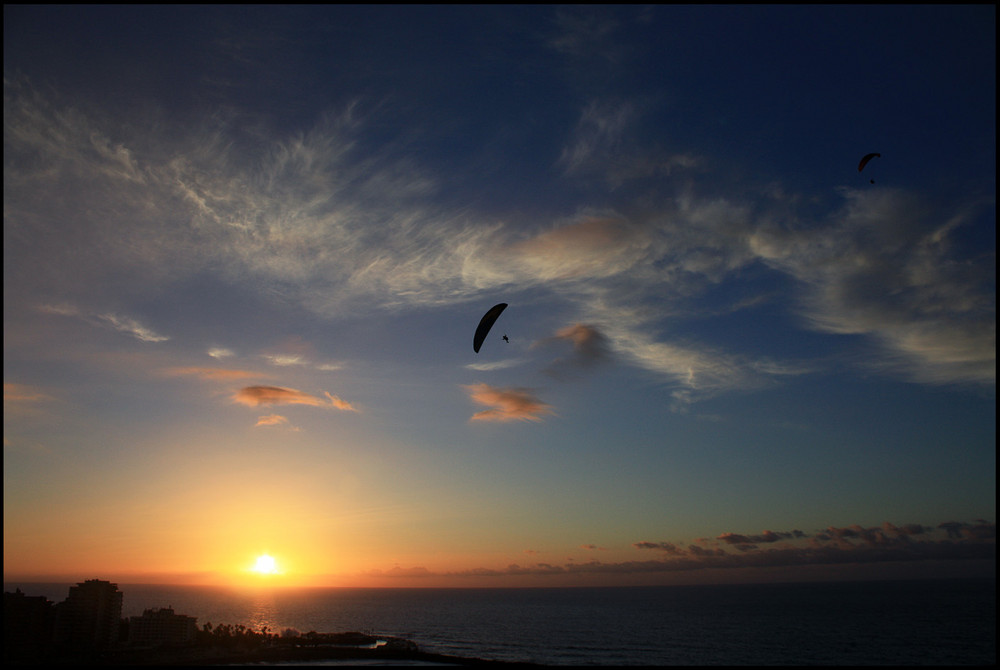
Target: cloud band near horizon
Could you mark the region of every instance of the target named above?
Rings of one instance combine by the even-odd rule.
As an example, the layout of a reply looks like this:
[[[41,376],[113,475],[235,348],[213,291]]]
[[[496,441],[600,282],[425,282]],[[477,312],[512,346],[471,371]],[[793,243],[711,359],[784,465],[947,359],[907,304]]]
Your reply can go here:
[[[808,538],[801,530],[783,533],[766,532],[757,536],[729,533],[718,536],[721,543],[737,545],[738,553],[730,552],[721,547],[692,544],[686,548],[665,542],[636,542],[633,547],[640,550],[656,550],[664,552],[669,558],[655,560],[634,560],[615,562],[590,561],[582,563],[570,562],[560,565],[541,563],[530,566],[511,564],[505,569],[479,568],[459,571],[435,572],[422,567],[369,571],[365,576],[410,578],[415,577],[498,577],[523,575],[608,574],[662,573],[717,569],[789,567],[874,563],[966,560],[996,560],[995,523],[979,519],[975,522],[945,522],[937,526],[948,535],[942,539],[932,539],[935,528],[913,524],[898,527],[888,523],[876,528],[865,528],[859,525],[843,528],[832,528],[812,534],[809,546],[760,549],[751,544],[740,544],[743,540],[773,543],[782,540],[790,541]],[[918,535],[929,539],[911,539]]]

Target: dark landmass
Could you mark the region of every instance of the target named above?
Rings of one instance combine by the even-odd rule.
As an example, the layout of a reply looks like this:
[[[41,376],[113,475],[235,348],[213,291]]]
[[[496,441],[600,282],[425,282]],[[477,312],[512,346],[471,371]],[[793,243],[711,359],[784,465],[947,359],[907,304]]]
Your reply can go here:
[[[460,657],[424,652],[417,649],[393,649],[386,646],[372,649],[325,646],[283,648],[279,647],[243,651],[194,649],[188,650],[177,650],[168,655],[159,654],[157,658],[139,655],[126,654],[116,659],[105,659],[107,665],[149,665],[172,666],[207,665],[240,665],[283,662],[289,663],[328,660],[361,661],[375,660],[386,663],[398,662],[402,664],[410,662],[420,662],[461,666],[519,668],[536,668],[545,667],[537,664],[499,661]]]
[[[98,652],[61,652],[49,649],[37,654],[25,655],[13,658],[5,653],[5,664],[34,665],[168,666],[242,665],[307,662],[330,660],[353,661],[375,661],[384,666],[421,663],[463,666],[510,668],[540,668],[545,666],[539,664],[468,658],[421,651],[415,643],[401,638],[378,638],[361,633],[313,634],[308,637],[247,646],[239,645],[207,644],[150,648],[145,649],[123,646]],[[374,645],[378,642],[385,642],[379,646],[356,646],[361,645]]]
[[[370,663],[383,666],[431,664],[461,666],[516,667],[544,667],[536,664],[459,657],[422,651],[414,642],[403,638],[359,632],[319,633],[312,631],[305,633],[289,628],[278,634],[264,626],[259,631],[243,625],[205,623],[198,629],[195,617],[176,614],[172,608],[147,609],[141,617],[120,618],[122,594],[114,583],[94,579],[72,587],[66,601],[55,604],[40,596],[28,596],[18,589],[13,593],[4,592],[3,665],[58,666],[74,665],[125,666],[174,666],[288,664],[324,661]]]

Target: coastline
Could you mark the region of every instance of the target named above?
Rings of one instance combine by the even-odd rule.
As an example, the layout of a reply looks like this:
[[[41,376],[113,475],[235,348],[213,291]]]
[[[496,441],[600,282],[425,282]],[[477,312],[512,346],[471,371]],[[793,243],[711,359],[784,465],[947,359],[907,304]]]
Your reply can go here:
[[[200,590],[168,589],[142,593],[134,608],[166,602],[180,602],[182,611],[196,611],[206,617],[254,622],[261,630],[230,624],[202,625],[192,642],[175,635],[153,640],[129,635],[123,622],[117,644],[100,651],[57,643],[45,621],[32,619],[29,609],[6,611],[4,661],[20,665],[205,666],[416,666],[423,665],[520,667],[674,665],[990,665],[996,662],[995,579],[724,586],[658,589],[515,591],[377,591],[292,594],[277,602],[270,618],[310,627],[307,633],[277,624],[273,633],[252,615],[258,603],[220,599],[221,606]],[[40,603],[39,596],[25,596],[26,603]]]
[[[194,658],[180,659],[175,662],[152,663],[149,665],[246,665],[291,664],[305,662],[328,661],[377,661],[383,664],[423,664],[509,668],[541,668],[546,666],[531,663],[511,662],[460,657],[421,651],[417,649],[412,650],[379,648],[373,649],[359,649],[327,647],[286,649],[276,648],[255,650],[244,653],[227,654],[213,658],[202,657],[196,653]],[[126,665],[139,665],[136,663],[127,661]]]
[[[454,656],[421,651],[415,644],[407,640],[395,639],[388,644],[374,648],[366,648],[332,645],[315,645],[303,646],[281,645],[255,648],[235,649],[215,646],[209,647],[194,646],[151,649],[136,649],[122,648],[89,657],[54,657],[46,655],[26,663],[21,659],[4,659],[16,665],[77,665],[89,663],[106,666],[239,666],[308,663],[319,664],[323,661],[342,661],[346,665],[353,661],[381,665],[449,665],[462,667],[539,668],[550,667],[541,664],[492,660]]]

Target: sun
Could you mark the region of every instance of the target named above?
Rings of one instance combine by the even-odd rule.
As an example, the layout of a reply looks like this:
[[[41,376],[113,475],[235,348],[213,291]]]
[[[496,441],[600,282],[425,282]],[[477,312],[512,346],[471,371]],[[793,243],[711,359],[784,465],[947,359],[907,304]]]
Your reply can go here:
[[[262,575],[273,575],[281,573],[275,558],[267,554],[264,554],[257,557],[255,564],[251,570],[256,573]]]

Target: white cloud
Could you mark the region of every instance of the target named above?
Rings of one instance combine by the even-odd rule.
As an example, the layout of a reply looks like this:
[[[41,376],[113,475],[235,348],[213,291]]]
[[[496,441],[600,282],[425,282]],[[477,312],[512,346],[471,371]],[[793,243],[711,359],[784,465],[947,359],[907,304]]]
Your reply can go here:
[[[69,316],[83,319],[93,324],[103,325],[107,324],[117,331],[125,333],[145,342],[157,343],[167,341],[169,337],[157,333],[133,318],[113,313],[89,313],[71,305],[53,305],[43,304],[38,307],[40,312],[61,316]]]
[[[273,365],[281,367],[294,366],[300,366],[307,365],[310,363],[300,355],[278,354],[265,354],[261,356]]]
[[[795,278],[805,286],[800,310],[809,325],[820,331],[871,336],[883,349],[884,355],[872,364],[906,374],[919,381],[943,383],[966,382],[995,383],[995,295],[990,284],[995,281],[995,264],[992,257],[974,261],[956,256],[949,237],[964,222],[960,216],[945,216],[942,223],[935,225],[931,213],[915,197],[885,189],[875,192],[847,191],[845,207],[823,228],[797,229],[759,228],[750,239],[750,247],[765,263]]]
[[[116,330],[131,335],[137,339],[146,342],[162,342],[171,339],[167,336],[160,335],[131,318],[111,313],[99,314],[98,318],[110,323]]]
[[[463,367],[470,370],[486,372],[514,367],[523,364],[523,360],[519,359],[505,359],[507,360],[467,364]]]
[[[945,216],[935,228],[914,198],[884,189],[845,193],[846,207],[828,222],[798,222],[787,211],[768,213],[769,202],[699,197],[689,190],[650,199],[639,213],[583,207],[575,214],[530,230],[516,221],[484,220],[471,210],[443,207],[434,199],[444,183],[391,144],[361,151],[367,121],[357,101],[322,119],[312,130],[255,147],[239,146],[223,127],[165,129],[157,139],[113,135],[114,119],[93,119],[57,108],[30,90],[17,89],[8,95],[5,120],[9,150],[23,157],[4,177],[14,196],[7,205],[5,229],[25,253],[13,256],[25,276],[39,277],[39,287],[89,286],[128,279],[133,287],[164,285],[209,270],[225,280],[272,291],[321,315],[454,304],[503,287],[540,290],[574,310],[573,319],[598,326],[620,359],[665,376],[685,397],[757,385],[770,378],[802,373],[806,366],[723,351],[696,343],[662,341],[656,325],[683,313],[689,300],[759,262],[802,287],[801,311],[809,327],[832,333],[862,334],[882,344],[882,364],[890,369],[905,368],[922,381],[989,381],[995,378],[995,298],[981,286],[984,272],[951,253],[949,243],[962,218]],[[590,102],[566,151],[564,164],[577,166],[610,150],[622,153],[619,167],[628,163],[692,165],[694,157],[655,158],[626,141],[639,112],[635,102]],[[148,343],[167,338],[128,316],[108,312],[93,317]],[[59,199],[48,198],[52,176],[68,166],[73,175],[61,177],[66,193]],[[65,219],[67,223],[57,234],[44,221]],[[50,313],[73,314],[73,307],[49,305]],[[286,357],[271,362],[286,365],[305,362]]]

